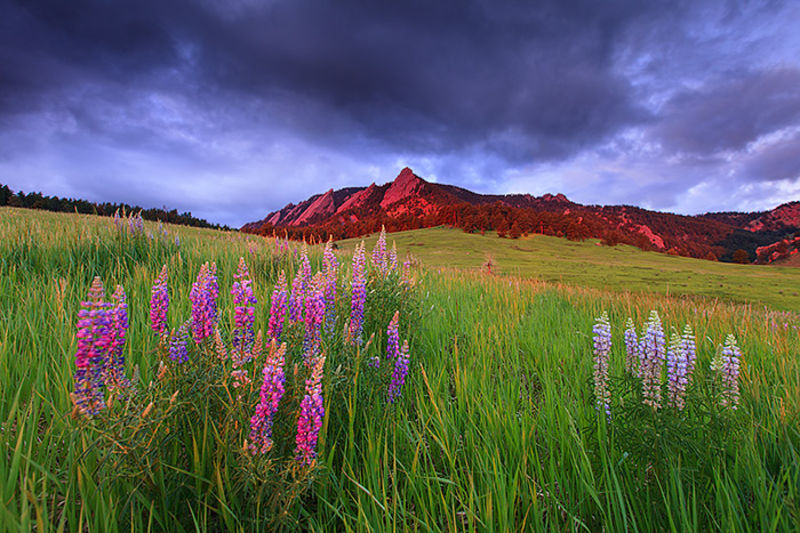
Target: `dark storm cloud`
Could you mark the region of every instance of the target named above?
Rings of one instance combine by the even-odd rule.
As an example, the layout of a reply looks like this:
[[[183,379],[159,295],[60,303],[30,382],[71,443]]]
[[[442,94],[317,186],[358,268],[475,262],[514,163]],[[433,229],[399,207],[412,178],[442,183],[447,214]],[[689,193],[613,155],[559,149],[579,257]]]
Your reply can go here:
[[[800,178],[800,131],[793,136],[779,140],[756,151],[748,157],[743,167],[743,173],[746,178],[763,181],[776,181]]]
[[[761,136],[800,122],[800,68],[782,68],[773,70],[738,73],[728,73],[727,79],[717,80],[697,89],[681,92],[669,100],[662,111],[663,121],[656,129],[656,134],[667,149],[690,154],[708,155],[727,150],[741,150]]]

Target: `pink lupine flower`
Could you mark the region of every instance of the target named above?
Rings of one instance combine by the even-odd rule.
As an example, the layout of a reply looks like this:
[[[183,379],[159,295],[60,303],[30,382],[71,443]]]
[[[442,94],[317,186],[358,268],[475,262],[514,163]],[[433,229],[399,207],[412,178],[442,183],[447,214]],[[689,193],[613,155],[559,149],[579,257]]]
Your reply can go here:
[[[192,286],[190,297],[192,304],[192,329],[194,340],[197,344],[212,336],[217,323],[217,299],[219,295],[216,272],[216,264],[206,262],[201,268],[196,281]]]
[[[609,361],[612,342],[611,328],[607,313],[603,312],[601,316],[597,318],[593,330],[594,335],[593,339],[594,345],[594,392],[596,403],[596,409],[601,410],[609,417],[611,413],[610,408],[610,392],[608,388],[609,368]]]
[[[244,258],[240,258],[237,271],[231,291],[234,301],[234,325],[232,349],[240,354],[248,354],[252,348],[254,340],[255,306],[257,300],[253,294],[252,281]]]
[[[282,270],[272,293],[270,316],[268,324],[268,337],[279,342],[283,329],[283,325],[287,310],[287,290],[285,274]]]
[[[81,304],[82,308],[78,313],[77,332],[76,336],[78,347],[75,355],[76,371],[74,377],[74,391],[71,396],[73,402],[80,413],[88,415],[96,415],[104,406],[103,383],[104,367],[106,363],[112,340],[110,332],[112,323],[110,315],[110,304],[103,302],[104,290],[102,282],[99,277],[95,277],[89,290],[89,298]]]
[[[323,355],[316,360],[310,377],[305,384],[305,395],[301,403],[296,438],[296,460],[305,465],[314,465],[317,456],[316,447],[325,412],[324,409],[321,388],[322,373],[325,360]]]
[[[126,334],[129,326],[126,295],[122,286],[118,284],[112,296],[112,306],[109,313],[111,323],[109,331],[110,341],[108,358],[105,366],[103,379],[107,388],[126,389],[130,384],[124,373],[124,358],[123,351],[126,340]]]
[[[168,275],[166,263],[156,278],[151,290],[150,311],[151,329],[155,332],[162,335],[167,331],[167,315],[169,304],[169,296],[167,282]]]
[[[260,391],[260,401],[256,408],[256,412],[251,419],[250,446],[251,453],[266,453],[272,448],[272,428],[274,416],[285,391],[284,385],[285,381],[284,368],[286,346],[285,342],[276,349],[276,342],[273,338],[270,345],[269,353],[262,371],[263,379]]]

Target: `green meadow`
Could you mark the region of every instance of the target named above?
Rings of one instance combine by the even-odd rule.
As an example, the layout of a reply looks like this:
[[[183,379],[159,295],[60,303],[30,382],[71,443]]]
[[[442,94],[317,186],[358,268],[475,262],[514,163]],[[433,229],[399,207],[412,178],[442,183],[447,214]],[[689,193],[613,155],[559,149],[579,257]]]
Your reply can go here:
[[[154,410],[146,417],[134,402],[107,408],[117,415],[93,421],[71,416],[77,314],[95,275],[102,279],[108,292],[121,283],[127,292],[130,325],[124,350],[128,377],[137,369],[141,391],[159,382],[159,342],[149,327],[149,302],[153,280],[164,263],[169,268],[170,327],[178,327],[190,314],[189,291],[202,262],[215,261],[219,271],[220,323],[228,330],[233,317],[230,289],[240,256],[247,260],[257,300],[256,329],[267,330],[273,286],[281,270],[292,278],[298,266],[293,253],[277,253],[274,241],[250,235],[168,226],[169,239],[122,239],[108,218],[0,208],[0,531],[796,531],[800,523],[800,329],[800,269],[730,265],[536,236],[510,240],[440,228],[392,234],[402,263],[407,251],[419,260],[414,289],[404,296],[378,283],[368,286],[365,332],[376,337],[361,350],[351,351],[331,332],[323,381],[325,413],[314,468],[291,467],[291,446],[282,443],[272,452],[289,458],[258,463],[241,450],[259,391],[253,390],[222,416],[214,398],[222,388],[192,381],[188,370],[170,366],[170,382],[153,393]],[[660,312],[667,334],[690,323],[697,340],[697,368],[684,413],[643,409],[637,398],[637,382],[623,372],[625,353],[622,334],[628,316],[641,326],[652,309]],[[410,341],[410,370],[399,401],[388,405],[366,361],[386,352],[386,325],[395,309],[400,309],[400,336]],[[593,392],[592,324],[606,310],[613,329],[611,418],[597,412]],[[711,363],[727,334],[734,334],[743,353],[738,410],[720,408]],[[337,250],[342,272],[338,307],[343,320],[349,311],[350,256],[356,241],[342,241]],[[276,428],[276,443],[290,440],[294,411],[286,407]],[[148,439],[124,441],[116,421],[123,419]],[[314,271],[320,267],[321,246],[309,250]],[[297,367],[287,362],[288,383],[299,380]],[[482,267],[489,259],[494,266],[492,276]],[[368,256],[377,236],[366,239]]]

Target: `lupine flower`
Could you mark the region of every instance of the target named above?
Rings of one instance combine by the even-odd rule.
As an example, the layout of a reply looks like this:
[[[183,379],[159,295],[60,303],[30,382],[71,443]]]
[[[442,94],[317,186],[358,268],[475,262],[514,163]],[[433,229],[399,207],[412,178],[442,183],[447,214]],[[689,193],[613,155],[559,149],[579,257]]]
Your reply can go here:
[[[268,338],[280,341],[284,321],[287,309],[287,291],[285,274],[282,270],[272,293],[270,316],[268,324]]]
[[[298,272],[292,283],[291,292],[288,301],[289,320],[293,323],[299,322],[302,318],[305,296],[304,283],[302,273]]]
[[[285,342],[277,349],[274,337],[270,344],[270,350],[262,371],[263,379],[260,391],[260,401],[256,408],[255,414],[251,419],[250,446],[251,453],[266,453],[272,448],[272,431],[273,419],[285,391],[284,385],[285,381],[284,366],[286,347]]]
[[[382,226],[380,235],[372,252],[372,264],[382,275],[386,275],[388,267],[388,260],[386,248],[386,236],[385,227]]]
[[[163,265],[160,273],[156,278],[151,290],[150,311],[151,328],[155,332],[162,335],[165,333],[167,326],[166,322],[169,303],[169,296],[167,282],[168,274],[166,265]]]
[[[394,271],[397,269],[398,263],[396,244],[397,243],[393,242],[391,251],[389,252],[387,260],[387,266],[390,271]]]
[[[126,388],[131,384],[124,374],[124,360],[123,351],[126,340],[126,333],[129,326],[126,295],[122,286],[118,284],[112,296],[112,306],[109,312],[111,322],[111,326],[109,331],[110,341],[108,358],[105,366],[103,379],[107,387],[121,389]]]
[[[304,357],[307,363],[311,363],[316,355],[318,354],[321,341],[321,331],[325,313],[325,279],[322,273],[317,273],[312,280],[309,290],[306,296],[305,332],[303,345],[304,353]]]
[[[399,311],[396,311],[387,328],[387,358],[391,360],[397,359],[399,352]]]
[[[408,371],[408,365],[410,356],[409,353],[408,341],[406,339],[400,349],[396,359],[392,376],[388,391],[388,402],[393,403],[400,396]]]
[[[639,359],[639,344],[633,320],[629,317],[626,323],[626,328],[624,333],[624,337],[626,350],[626,360],[625,367],[627,372],[635,375],[638,371]]]
[[[121,230],[122,229],[122,225],[119,214],[119,209],[117,209],[114,214],[112,218],[113,223],[117,230]]]
[[[76,336],[78,347],[75,355],[76,371],[74,377],[74,391],[72,395],[72,400],[79,412],[90,416],[98,413],[104,406],[104,397],[102,387],[103,368],[107,358],[111,342],[110,330],[111,326],[110,304],[103,302],[104,290],[103,285],[99,277],[95,277],[89,290],[89,299],[81,303],[82,308],[78,313],[77,332]]]
[[[299,269],[299,273],[302,279],[304,292],[307,292],[310,285],[312,276],[310,262],[308,256],[307,249],[304,243],[300,256],[301,264]]]
[[[594,391],[596,402],[596,408],[605,412],[606,416],[610,416],[610,392],[608,388],[609,361],[612,342],[611,331],[608,314],[605,312],[597,319],[593,328],[594,360]]]
[[[361,246],[357,246],[352,261],[352,273],[351,286],[352,292],[349,337],[352,343],[356,344],[360,344],[364,320],[364,309],[366,298],[366,257],[365,246],[362,240]]]
[[[686,351],[680,335],[674,331],[667,352],[667,376],[668,404],[682,411],[685,404],[685,400],[686,388],[688,384],[688,364]]]
[[[305,396],[301,402],[296,439],[296,460],[305,465],[313,465],[317,456],[316,447],[319,433],[324,416],[323,400],[321,390],[321,382],[325,357],[321,356],[316,361],[310,377],[305,383]]]
[[[336,295],[338,272],[338,261],[333,251],[331,238],[326,245],[323,257],[323,266],[322,271],[325,278],[325,283],[324,292],[326,313],[325,317],[326,327],[329,332],[335,327],[335,319]]]
[[[412,269],[412,259],[409,254],[404,262],[400,275],[400,284],[403,288],[408,289],[413,288],[414,284],[414,280],[412,274],[411,267]]]
[[[216,264],[206,262],[201,268],[196,281],[192,286],[190,297],[192,304],[192,329],[194,340],[198,344],[213,334],[217,321],[217,300],[219,293],[216,274]]]
[[[687,380],[690,381],[694,370],[696,358],[696,347],[695,338],[692,329],[689,324],[686,324],[681,338],[682,348],[686,354],[687,366]]]
[[[224,362],[227,358],[227,351],[219,330],[215,328],[214,342],[215,346],[215,351],[217,358]]]
[[[719,348],[719,354],[712,363],[712,369],[720,376],[722,384],[722,395],[720,401],[722,406],[737,409],[739,401],[739,386],[738,381],[740,366],[741,352],[737,345],[734,335],[728,335],[724,345]]]
[[[640,356],[639,375],[642,380],[643,403],[657,409],[661,407],[661,377],[665,356],[665,339],[660,318],[657,312],[652,310],[645,331],[640,341]]]
[[[187,346],[189,321],[182,324],[178,329],[171,332],[169,340],[169,358],[180,364],[188,361],[188,353]]]
[[[254,339],[255,305],[257,301],[253,293],[250,275],[244,259],[240,258],[237,271],[231,291],[234,301],[234,313],[233,350],[243,354],[249,353],[253,345]]]

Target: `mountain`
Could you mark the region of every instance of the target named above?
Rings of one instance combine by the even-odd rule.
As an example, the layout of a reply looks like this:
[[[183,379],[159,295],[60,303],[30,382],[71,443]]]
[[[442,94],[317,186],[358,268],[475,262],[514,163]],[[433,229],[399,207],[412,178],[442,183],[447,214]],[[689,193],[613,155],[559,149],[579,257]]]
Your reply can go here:
[[[770,211],[747,213],[726,212],[689,216],[647,210],[633,206],[593,206],[574,203],[562,194],[547,194],[537,197],[527,194],[494,195],[476,193],[457,186],[428,182],[405,167],[393,181],[380,185],[373,183],[367,187],[350,187],[315,195],[298,204],[290,204],[258,221],[245,224],[241,231],[262,234],[280,233],[291,238],[327,238],[330,234],[336,238],[353,237],[374,232],[384,225],[388,232],[447,224],[471,232],[495,231],[501,236],[517,237],[523,234],[540,233],[561,236],[571,239],[598,238],[607,244],[627,243],[644,249],[711,259],[732,260],[734,251],[744,249],[752,260],[769,256],[764,252],[758,257],[757,248],[769,246],[790,236],[800,228],[800,202],[786,203]]]

